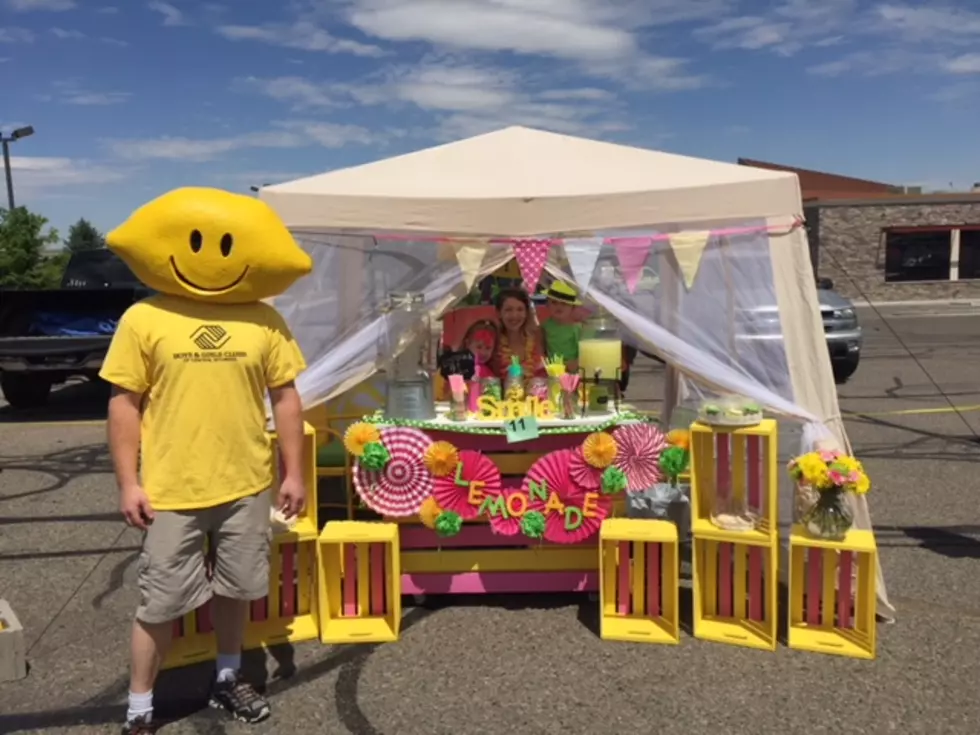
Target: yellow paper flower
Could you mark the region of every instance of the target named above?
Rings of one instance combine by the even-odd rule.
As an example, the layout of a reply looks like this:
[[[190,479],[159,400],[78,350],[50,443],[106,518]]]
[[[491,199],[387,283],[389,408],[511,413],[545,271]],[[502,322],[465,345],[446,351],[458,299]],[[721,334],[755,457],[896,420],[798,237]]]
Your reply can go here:
[[[346,431],[343,438],[343,442],[346,450],[352,455],[358,457],[363,457],[365,446],[370,443],[380,442],[380,434],[378,429],[374,425],[363,422],[358,422],[351,425]]]
[[[596,432],[588,435],[582,445],[583,455],[589,465],[598,469],[604,469],[613,463],[618,453],[618,448],[615,441],[611,435],[605,432]]]
[[[434,497],[430,496],[423,501],[419,513],[419,518],[421,523],[429,529],[434,530],[436,520],[443,511]]]
[[[854,492],[858,494],[866,494],[870,489],[871,485],[869,477],[861,470],[859,473],[859,478],[855,484],[854,482]]]
[[[667,433],[667,441],[670,445],[679,447],[688,451],[690,447],[690,432],[685,429],[674,429]]]
[[[459,459],[458,451],[450,442],[438,441],[430,445],[425,451],[424,460],[426,467],[433,476],[442,477],[451,475],[455,472]]]

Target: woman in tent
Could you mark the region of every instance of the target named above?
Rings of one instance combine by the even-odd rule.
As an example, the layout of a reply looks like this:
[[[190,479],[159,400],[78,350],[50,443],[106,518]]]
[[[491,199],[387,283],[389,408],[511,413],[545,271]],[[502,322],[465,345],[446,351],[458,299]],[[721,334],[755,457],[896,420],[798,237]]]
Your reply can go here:
[[[544,352],[540,330],[538,330],[530,298],[525,291],[517,289],[508,289],[500,292],[495,301],[495,305],[501,326],[493,367],[498,377],[504,379],[513,356],[516,356],[522,367],[525,378],[535,375],[545,375],[542,362]]]

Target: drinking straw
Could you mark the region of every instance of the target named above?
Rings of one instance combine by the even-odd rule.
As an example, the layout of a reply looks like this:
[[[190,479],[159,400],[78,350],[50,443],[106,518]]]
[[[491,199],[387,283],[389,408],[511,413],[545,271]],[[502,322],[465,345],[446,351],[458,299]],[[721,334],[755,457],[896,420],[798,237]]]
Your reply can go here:
[[[580,376],[576,374],[567,374],[560,375],[558,379],[562,390],[572,393],[576,391],[579,383]]]
[[[462,401],[465,393],[465,383],[463,375],[453,374],[448,377],[449,386],[455,400],[458,401]]]

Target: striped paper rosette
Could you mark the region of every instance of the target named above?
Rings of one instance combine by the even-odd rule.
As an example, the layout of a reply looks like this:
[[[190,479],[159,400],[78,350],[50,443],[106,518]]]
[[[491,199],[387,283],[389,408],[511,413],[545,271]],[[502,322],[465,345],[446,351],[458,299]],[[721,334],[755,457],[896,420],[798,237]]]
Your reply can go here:
[[[659,465],[660,453],[668,446],[665,434],[656,426],[646,423],[620,426],[613,431],[612,435],[617,444],[618,452],[613,464],[625,472],[627,479],[627,492],[634,492],[646,489],[662,481],[663,475]]]
[[[381,429],[381,441],[391,457],[382,471],[371,471],[356,461],[353,473],[354,487],[366,506],[383,516],[394,517],[410,517],[418,513],[425,499],[432,494],[434,484],[433,477],[425,466],[424,453],[433,441],[421,430],[404,427],[387,427]]]

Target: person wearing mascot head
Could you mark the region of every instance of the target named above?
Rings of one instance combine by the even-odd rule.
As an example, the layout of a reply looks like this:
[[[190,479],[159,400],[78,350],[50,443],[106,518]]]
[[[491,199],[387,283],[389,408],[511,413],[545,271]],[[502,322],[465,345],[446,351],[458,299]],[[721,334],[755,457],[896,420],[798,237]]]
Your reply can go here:
[[[121,319],[99,375],[113,386],[108,413],[108,440],[120,493],[120,508],[128,524],[144,531],[138,567],[139,604],[133,625],[129,708],[123,733],[135,735],[152,731],[152,689],[169,645],[174,621],[210,600],[218,647],[217,674],[209,703],[248,723],[267,719],[270,706],[239,673],[248,602],[268,595],[271,498],[288,519],[304,508],[302,407],[294,381],[305,367],[304,357],[281,316],[261,299],[279,294],[312,269],[312,262],[269,206],[254,198],[202,187],[173,190],[138,209],[106,238],[107,244],[156,295],[131,306]],[[265,398],[268,393],[284,461],[278,489],[273,487],[272,453],[266,430]],[[209,575],[203,554],[208,537],[213,564]]]

